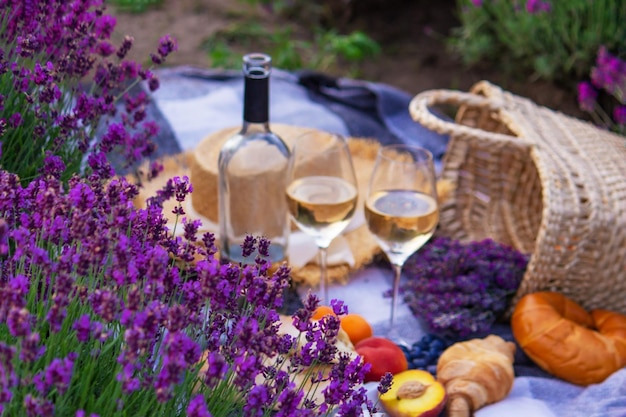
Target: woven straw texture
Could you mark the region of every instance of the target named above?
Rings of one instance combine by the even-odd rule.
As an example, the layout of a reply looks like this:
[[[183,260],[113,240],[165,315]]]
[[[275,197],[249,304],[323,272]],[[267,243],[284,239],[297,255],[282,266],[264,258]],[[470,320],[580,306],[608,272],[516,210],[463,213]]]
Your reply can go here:
[[[469,93],[450,90],[431,90],[418,94],[410,104],[409,110],[414,120],[435,131],[451,135],[444,160],[441,177],[453,183],[454,193],[441,207],[440,233],[464,241],[491,238],[531,255],[527,270],[517,293],[512,301],[512,307],[525,294],[543,290],[558,291],[570,297],[587,309],[602,308],[626,313],[626,138],[601,130],[590,124],[540,106],[529,100],[512,94],[484,80],[473,86]],[[455,122],[450,122],[436,116],[430,109],[442,105],[458,106]]]

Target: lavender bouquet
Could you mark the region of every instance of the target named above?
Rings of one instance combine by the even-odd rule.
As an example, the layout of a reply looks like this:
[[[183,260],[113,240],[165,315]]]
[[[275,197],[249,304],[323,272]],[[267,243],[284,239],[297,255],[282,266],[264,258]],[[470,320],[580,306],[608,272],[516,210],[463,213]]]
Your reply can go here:
[[[118,146],[130,165],[154,150],[149,139],[156,129],[143,112],[146,96],[130,97],[126,90],[135,76],[155,90],[159,83],[150,71],[123,59],[131,43],[128,37],[118,49],[107,42],[115,22],[97,1],[0,1],[1,43],[0,100],[0,295],[0,416],[305,416],[338,414],[345,417],[374,411],[362,385],[368,367],[356,356],[338,352],[335,342],[339,331],[339,319],[332,316],[318,322],[309,320],[320,301],[312,295],[291,319],[298,335],[282,333],[278,313],[291,272],[286,264],[274,269],[266,259],[270,242],[250,236],[241,251],[252,260],[251,265],[223,264],[215,257],[214,235],[198,236],[199,222],[186,219],[182,203],[193,189],[187,178],[173,178],[141,208],[134,206],[138,186],[116,176],[107,155]],[[151,60],[158,65],[175,49],[174,40],[166,36]],[[166,227],[165,201],[176,199],[177,231]],[[116,123],[109,122],[118,98],[126,100],[125,112]],[[340,303],[333,304],[339,316],[348,310]]]
[[[406,281],[402,289],[407,303],[415,315],[425,322],[430,331],[456,339],[472,336],[483,336],[489,332],[491,327],[509,306],[509,302],[521,283],[528,261],[528,256],[490,239],[463,244],[458,241],[445,237],[439,237],[431,241],[409,259],[404,269]]]

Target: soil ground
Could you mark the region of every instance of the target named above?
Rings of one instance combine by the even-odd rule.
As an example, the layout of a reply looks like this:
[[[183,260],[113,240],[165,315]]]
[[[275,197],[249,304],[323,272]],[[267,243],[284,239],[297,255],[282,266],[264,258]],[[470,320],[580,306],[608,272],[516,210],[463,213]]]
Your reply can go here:
[[[485,79],[495,83],[512,92],[528,97],[537,103],[579,117],[584,116],[578,109],[573,91],[569,91],[547,82],[508,79],[496,67],[466,68],[459,59],[447,50],[445,40],[452,28],[459,26],[454,0],[341,0],[348,5],[342,9],[349,12],[342,16],[334,16],[345,30],[362,30],[381,45],[382,51],[380,55],[360,65],[358,78],[392,85],[413,95],[428,89],[439,88],[468,90],[476,81]],[[248,21],[252,18],[268,29],[277,28],[287,23],[286,18],[278,13],[272,13],[262,7],[251,5],[241,0],[164,0],[160,5],[138,14],[121,12],[112,7],[109,11],[117,17],[116,41],[120,40],[125,35],[132,35],[135,40],[131,57],[141,62],[157,48],[159,37],[169,33],[178,40],[179,50],[168,58],[167,65],[189,65],[203,67],[212,67],[204,42],[213,34],[225,29],[236,22]],[[348,70],[340,65],[331,71],[332,75],[348,76]]]

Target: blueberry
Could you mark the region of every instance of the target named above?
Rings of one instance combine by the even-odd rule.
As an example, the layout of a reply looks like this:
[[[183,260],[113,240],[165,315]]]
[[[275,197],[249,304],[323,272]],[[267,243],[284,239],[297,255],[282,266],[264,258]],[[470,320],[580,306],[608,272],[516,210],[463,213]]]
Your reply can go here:
[[[426,360],[428,364],[432,364],[430,363],[436,362],[440,355],[437,353],[426,352],[425,356],[425,360]]]
[[[412,356],[420,355],[424,350],[418,347],[412,347],[409,352]]]
[[[430,346],[430,342],[426,340],[422,340],[419,342],[420,347],[424,349],[426,349]]]
[[[423,359],[414,359],[411,361],[411,365],[419,369],[425,369],[428,365],[428,364],[427,360]]]
[[[439,356],[441,355],[442,351],[441,349],[430,347],[432,348],[429,348],[427,352],[428,352],[429,355],[438,357]]]
[[[444,348],[444,342],[440,339],[436,339],[432,341],[430,345],[431,348],[435,348],[441,350]]]

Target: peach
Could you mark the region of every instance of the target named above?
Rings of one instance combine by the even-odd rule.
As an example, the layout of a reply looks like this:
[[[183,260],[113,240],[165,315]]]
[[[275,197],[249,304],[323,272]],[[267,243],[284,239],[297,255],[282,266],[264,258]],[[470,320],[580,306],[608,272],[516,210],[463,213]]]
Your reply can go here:
[[[377,336],[372,336],[359,341],[355,346],[355,350],[362,358],[364,362],[371,364],[371,369],[365,377],[365,382],[378,381],[388,372],[394,374],[408,370],[408,362],[401,348],[392,341],[386,338]]]
[[[417,369],[413,369],[398,373],[393,376],[391,390],[379,395],[380,402],[387,413],[390,417],[438,417],[445,405],[447,395],[444,386],[436,380],[429,372]]]

